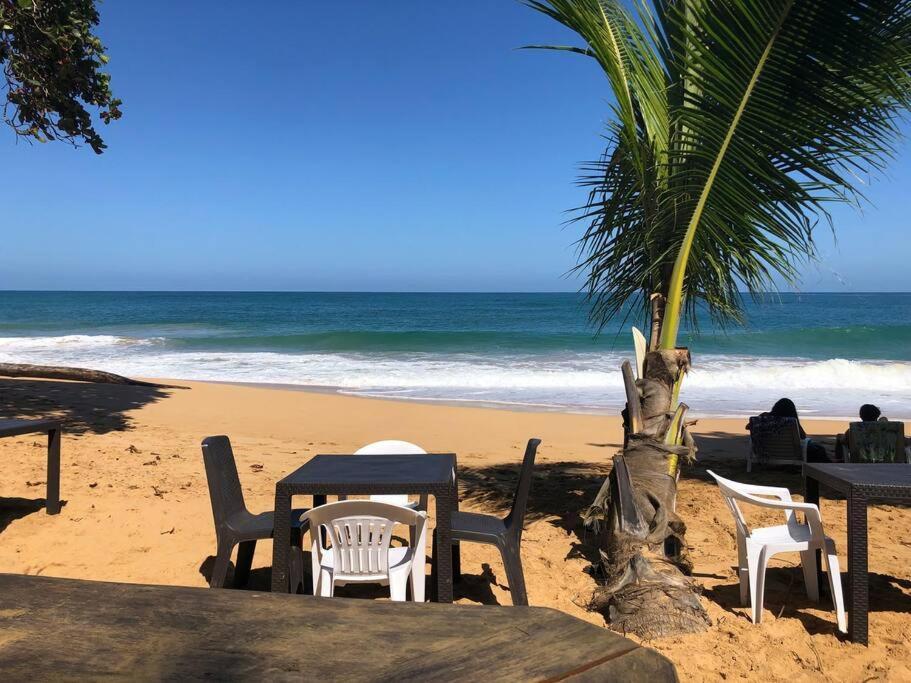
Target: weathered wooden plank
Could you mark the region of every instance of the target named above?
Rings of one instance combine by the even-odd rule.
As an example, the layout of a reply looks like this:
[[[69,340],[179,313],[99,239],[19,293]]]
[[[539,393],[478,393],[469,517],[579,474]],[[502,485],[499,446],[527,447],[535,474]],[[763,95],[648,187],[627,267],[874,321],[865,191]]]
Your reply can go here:
[[[551,609],[396,603],[238,591],[105,583],[0,574],[0,670],[6,679],[24,678],[87,679],[110,677],[138,680],[183,679],[252,679],[285,680],[317,679],[431,681],[479,679],[488,680],[650,680],[654,683],[677,680],[671,663],[662,656],[608,631]]]

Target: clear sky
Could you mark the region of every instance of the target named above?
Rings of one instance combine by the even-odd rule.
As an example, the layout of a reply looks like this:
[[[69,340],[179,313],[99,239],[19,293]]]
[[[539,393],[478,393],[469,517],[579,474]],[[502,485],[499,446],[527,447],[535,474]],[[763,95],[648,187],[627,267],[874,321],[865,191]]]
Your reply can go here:
[[[579,163],[599,156],[609,91],[594,62],[574,55],[515,50],[525,44],[571,41],[567,31],[513,0],[425,0],[249,3],[238,0],[123,2],[109,0],[101,4],[101,34],[109,49],[114,90],[124,101],[124,118],[103,130],[110,149],[102,156],[61,144],[29,145],[0,129],[0,149],[6,170],[0,192],[3,209],[0,289],[211,289],[544,291],[577,289],[578,283],[563,276],[573,264],[578,227],[562,228],[563,212],[585,199],[574,183]],[[836,210],[837,245],[824,229],[818,235],[823,262],[807,270],[803,290],[853,291],[910,290],[911,245],[908,239],[911,145],[905,144],[887,179],[878,181],[869,192],[872,207]]]

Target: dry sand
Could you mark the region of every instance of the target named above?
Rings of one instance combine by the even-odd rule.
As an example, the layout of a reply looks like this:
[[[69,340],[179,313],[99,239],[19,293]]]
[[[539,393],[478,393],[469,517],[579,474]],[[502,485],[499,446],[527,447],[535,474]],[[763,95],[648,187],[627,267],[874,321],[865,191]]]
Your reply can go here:
[[[459,454],[462,509],[502,513],[511,499],[515,472],[528,437],[542,438],[522,552],[531,605],[552,607],[600,625],[604,618],[584,608],[596,584],[584,571],[593,552],[579,523],[579,511],[591,501],[621,440],[619,419],[610,417],[536,413],[373,400],[307,392],[198,383],[185,390],[166,391],[135,387],[0,380],[0,417],[61,415],[70,426],[63,443],[62,496],[67,502],[59,516],[47,516],[41,508],[45,482],[43,438],[27,436],[0,440],[0,571],[114,581],[205,586],[215,539],[199,444],[204,436],[224,433],[232,437],[248,507],[256,511],[272,507],[275,481],[318,452],[349,452],[367,442],[391,437],[413,441],[432,451],[453,451]],[[835,617],[827,602],[815,605],[806,600],[796,555],[772,560],[762,625],[752,625],[738,602],[733,524],[714,486],[707,481],[706,467],[741,480],[783,484],[798,492],[801,480],[795,471],[762,471],[747,477],[743,468],[746,440],[742,420],[703,419],[697,426],[701,462],[685,472],[680,482],[679,511],[687,523],[696,580],[704,587],[703,602],[714,624],[705,633],[650,643],[675,661],[682,680],[752,679],[781,680],[911,681],[911,509],[877,504],[870,512],[871,615],[869,649],[836,637]],[[494,549],[471,544],[463,546],[463,579],[455,594],[461,603],[511,604],[502,567]],[[845,501],[826,499],[821,509],[845,568]],[[250,587],[265,590],[269,584],[270,542],[258,546]],[[806,421],[811,436],[831,441],[844,423]]]

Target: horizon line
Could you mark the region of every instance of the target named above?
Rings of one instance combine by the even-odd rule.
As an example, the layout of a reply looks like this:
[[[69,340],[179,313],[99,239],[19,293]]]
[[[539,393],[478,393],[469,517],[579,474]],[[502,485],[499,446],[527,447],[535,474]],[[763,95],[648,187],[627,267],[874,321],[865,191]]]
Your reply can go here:
[[[67,293],[156,294],[334,294],[452,294],[479,295],[502,294],[574,294],[587,296],[586,292],[579,290],[385,290],[381,289],[373,290],[263,289],[143,289],[24,289],[0,288],[0,293],[56,293],[63,294]],[[828,294],[846,295],[897,294],[911,294],[909,290],[855,290],[847,291],[825,290],[783,291],[771,290],[752,294],[746,290],[738,292],[747,299],[756,296],[766,296]]]

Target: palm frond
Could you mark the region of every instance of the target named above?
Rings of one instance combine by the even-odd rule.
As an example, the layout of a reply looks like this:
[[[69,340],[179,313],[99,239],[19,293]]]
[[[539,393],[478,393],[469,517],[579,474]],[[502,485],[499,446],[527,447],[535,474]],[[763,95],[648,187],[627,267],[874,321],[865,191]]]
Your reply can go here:
[[[668,287],[668,315],[662,333],[662,346],[669,348],[675,344],[683,299],[691,314],[699,297],[723,317],[740,308],[739,282],[753,293],[771,287],[776,276],[792,282],[799,276],[799,263],[815,255],[812,227],[827,216],[827,203],[858,200],[856,174],[879,171],[893,152],[898,133],[895,117],[909,106],[909,37],[911,33],[911,1],[829,0],[825,3],[788,0],[705,0],[667,4],[665,21],[677,34],[677,51],[673,57],[687,83],[670,106],[674,129],[668,160],[671,181],[660,202],[668,220],[677,221],[675,266]]]
[[[899,119],[911,105],[911,0],[635,0],[635,13],[618,0],[525,0],[527,4],[577,32],[585,45],[565,48],[596,59],[603,68],[616,99],[606,152],[598,162],[584,166],[581,184],[589,190],[587,202],[574,216],[587,225],[579,244],[579,270],[586,272],[594,322],[601,328],[633,298],[645,304],[652,291],[668,296],[661,345],[674,346],[682,316],[694,322],[697,308],[705,305],[719,323],[741,318],[743,288],[755,295],[773,289],[777,281],[796,282],[806,261],[815,257],[814,228],[829,221],[828,206],[833,202],[860,202],[857,178],[881,171],[895,150]]]

